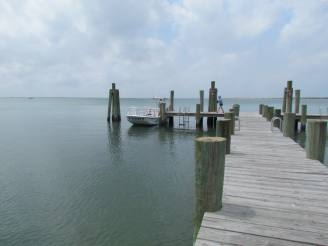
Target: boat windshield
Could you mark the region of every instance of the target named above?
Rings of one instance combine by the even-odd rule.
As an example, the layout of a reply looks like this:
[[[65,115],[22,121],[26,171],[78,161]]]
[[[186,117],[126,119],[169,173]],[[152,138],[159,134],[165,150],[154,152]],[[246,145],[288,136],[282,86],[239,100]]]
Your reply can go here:
[[[157,108],[153,108],[145,107],[141,108],[135,107],[130,107],[129,109],[128,107],[127,115],[130,116],[143,116],[154,117],[158,117],[159,115],[159,109]]]

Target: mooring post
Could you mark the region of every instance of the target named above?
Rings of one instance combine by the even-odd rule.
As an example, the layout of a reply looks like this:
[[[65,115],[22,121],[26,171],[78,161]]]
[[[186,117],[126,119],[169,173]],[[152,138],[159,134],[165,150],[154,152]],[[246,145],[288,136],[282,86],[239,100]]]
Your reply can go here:
[[[112,100],[112,96],[113,92],[112,94],[112,89],[109,90],[108,106],[108,110],[107,119],[108,123],[110,123],[111,118],[111,114]]]
[[[274,117],[277,117],[281,119],[281,109],[274,109]],[[280,122],[277,120],[275,120],[273,124],[275,126],[273,127],[278,127],[280,130]]]
[[[294,127],[295,125],[295,113],[286,112],[283,117],[283,136],[288,137],[294,137],[295,133]]]
[[[306,129],[307,115],[307,105],[302,105],[301,116],[301,131],[304,131]]]
[[[264,105],[263,108],[263,112],[262,117],[266,118],[267,117],[268,105]]]
[[[204,90],[200,90],[200,112],[204,112]],[[202,118],[201,116],[200,121],[201,126],[203,126],[203,116]]]
[[[159,112],[160,118],[160,125],[162,126],[166,125],[166,103],[164,102],[160,102],[159,107],[160,105],[160,114]]]
[[[115,89],[113,91],[113,102],[112,100],[113,105],[112,120],[113,122],[117,121],[121,121],[120,108],[120,103],[119,90]]]
[[[283,101],[282,108],[282,112],[285,113],[286,111],[287,96],[287,87],[285,87],[284,90]]]
[[[267,121],[271,121],[273,117],[274,111],[274,107],[269,106],[268,108],[267,106],[267,113],[266,117]]]
[[[117,121],[121,121],[121,117],[120,106],[120,100],[119,91],[120,90],[116,89],[116,97],[117,103],[116,101],[117,111]]]
[[[195,204],[194,227],[194,234],[193,239],[196,239],[205,212],[212,212],[220,210],[222,207],[222,200],[224,179],[226,139],[219,137],[200,137],[195,139],[195,197],[196,199]]]
[[[238,104],[233,104],[232,106],[233,110],[234,108],[235,116],[239,117],[240,109],[240,105]]]
[[[200,90],[200,111],[203,112],[204,112],[204,90]]]
[[[230,154],[231,142],[231,130],[230,123],[231,125],[231,120],[227,119],[218,119],[216,123],[216,136],[218,137],[222,137],[226,139],[226,154]]]
[[[170,93],[170,100],[169,111],[174,111],[174,90],[171,90]],[[174,123],[174,118],[175,117],[171,116],[167,118],[169,118],[169,126],[172,127],[173,127]]]
[[[169,111],[174,111],[174,90],[171,90],[170,93],[170,100]]]
[[[307,158],[312,159],[318,160],[322,163],[324,161],[325,147],[327,135],[327,121],[319,120],[308,120],[307,122],[306,139],[306,154]]]
[[[259,106],[259,114],[262,115],[263,113],[263,106],[265,105],[261,104]]]
[[[300,95],[301,91],[299,90],[295,90],[295,113],[298,114],[299,114],[300,100]]]
[[[234,112],[225,112],[224,114],[224,118],[227,119],[231,120],[230,123],[230,131],[231,135],[234,135],[235,123],[235,117]]]
[[[120,107],[120,103],[119,90],[116,89],[115,83],[112,83],[112,89],[109,90],[109,95],[108,108],[107,121],[110,122],[110,117],[114,123],[116,121],[121,121]]]
[[[287,90],[286,105],[286,112],[292,112],[292,108],[293,94],[292,81],[287,81]]]
[[[202,127],[202,123],[200,115],[201,110],[201,106],[200,104],[196,104],[196,113],[195,117],[196,121],[196,128],[200,128]]]
[[[208,112],[217,112],[217,89],[215,87],[215,81],[211,81],[211,88],[209,90],[209,99]],[[208,127],[215,127],[215,125],[216,117],[208,117],[207,119],[207,123]]]

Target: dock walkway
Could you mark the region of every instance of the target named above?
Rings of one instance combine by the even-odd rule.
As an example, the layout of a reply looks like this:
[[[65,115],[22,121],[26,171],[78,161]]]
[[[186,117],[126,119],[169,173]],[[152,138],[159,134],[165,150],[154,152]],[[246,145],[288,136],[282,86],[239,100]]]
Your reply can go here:
[[[273,132],[270,131],[270,123],[256,113],[241,113],[241,131],[237,131],[232,138],[232,154],[226,156],[226,166],[224,188],[223,207],[221,211],[212,213],[205,213],[195,245],[271,245],[328,245],[328,168],[318,161],[306,159],[305,151],[291,139],[283,136],[277,129]]]

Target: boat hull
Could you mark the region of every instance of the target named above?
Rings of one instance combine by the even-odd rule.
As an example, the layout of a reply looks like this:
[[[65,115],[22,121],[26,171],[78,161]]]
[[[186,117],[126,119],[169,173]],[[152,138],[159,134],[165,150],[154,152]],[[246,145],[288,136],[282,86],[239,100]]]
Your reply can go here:
[[[141,116],[127,116],[127,120],[134,125],[141,125],[150,126],[154,126],[159,124],[159,117],[155,117]]]

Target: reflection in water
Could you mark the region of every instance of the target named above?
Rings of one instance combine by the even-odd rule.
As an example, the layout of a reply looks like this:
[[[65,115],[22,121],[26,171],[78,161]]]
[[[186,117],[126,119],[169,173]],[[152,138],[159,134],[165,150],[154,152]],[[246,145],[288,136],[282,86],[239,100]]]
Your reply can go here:
[[[108,146],[110,157],[114,164],[115,163],[120,163],[118,162],[122,160],[122,148],[121,129],[121,124],[118,122],[112,122],[112,125],[108,124]]]

